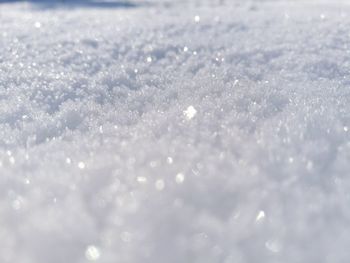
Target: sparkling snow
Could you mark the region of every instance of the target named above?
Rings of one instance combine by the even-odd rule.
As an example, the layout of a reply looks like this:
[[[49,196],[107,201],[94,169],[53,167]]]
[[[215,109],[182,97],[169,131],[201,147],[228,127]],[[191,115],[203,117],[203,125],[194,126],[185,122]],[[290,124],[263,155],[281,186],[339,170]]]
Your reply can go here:
[[[85,263],[89,262],[120,263],[341,263],[350,261],[350,130],[350,4],[333,1],[284,1],[204,0],[176,1],[156,0],[67,2],[0,2],[0,263]]]

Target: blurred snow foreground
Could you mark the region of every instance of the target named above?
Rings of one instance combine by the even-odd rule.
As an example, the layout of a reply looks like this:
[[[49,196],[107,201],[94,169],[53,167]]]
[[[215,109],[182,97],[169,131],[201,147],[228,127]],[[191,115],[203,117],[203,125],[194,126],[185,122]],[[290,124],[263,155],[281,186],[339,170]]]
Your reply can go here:
[[[49,9],[36,2],[1,3],[0,11],[0,263],[79,263],[88,262],[119,263],[288,263],[349,262],[350,222],[350,162],[350,48],[350,6],[345,3],[290,1],[158,1],[128,1],[130,8],[116,3],[112,9],[80,2],[73,9],[67,1]]]

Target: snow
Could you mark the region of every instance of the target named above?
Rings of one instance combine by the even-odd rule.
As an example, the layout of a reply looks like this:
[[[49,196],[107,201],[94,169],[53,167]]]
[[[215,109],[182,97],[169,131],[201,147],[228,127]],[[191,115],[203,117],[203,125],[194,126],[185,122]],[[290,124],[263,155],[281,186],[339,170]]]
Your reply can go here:
[[[81,263],[88,262],[119,263],[177,263],[328,262],[337,263],[350,261],[349,189],[350,125],[349,87],[350,53],[349,45],[350,7],[346,2],[324,1],[193,1],[139,1],[15,2],[0,1],[0,167],[0,263]]]

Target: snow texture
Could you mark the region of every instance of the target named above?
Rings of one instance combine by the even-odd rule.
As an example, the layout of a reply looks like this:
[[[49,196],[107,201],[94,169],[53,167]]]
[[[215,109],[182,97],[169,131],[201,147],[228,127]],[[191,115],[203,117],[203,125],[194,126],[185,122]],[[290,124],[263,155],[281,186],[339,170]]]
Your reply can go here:
[[[350,190],[349,165],[350,151],[350,4],[331,1],[264,1],[194,0],[188,1],[114,1],[17,2],[1,1],[0,10],[0,263],[7,263],[248,263],[344,263],[350,261]]]

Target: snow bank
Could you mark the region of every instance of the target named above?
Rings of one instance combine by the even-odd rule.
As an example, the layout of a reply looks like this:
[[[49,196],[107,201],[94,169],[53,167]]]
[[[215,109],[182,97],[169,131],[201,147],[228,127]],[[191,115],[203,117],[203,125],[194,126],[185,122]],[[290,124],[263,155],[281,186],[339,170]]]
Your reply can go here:
[[[347,247],[350,240],[349,177],[350,137],[349,94],[349,6],[345,4],[315,4],[298,1],[253,3],[221,1],[193,1],[186,4],[179,2],[166,5],[136,5],[130,8],[102,9],[95,7],[60,5],[55,8],[43,8],[34,3],[0,4],[0,263],[79,263],[92,261],[107,263],[165,262],[169,263],[328,262],[347,262],[350,258]]]

